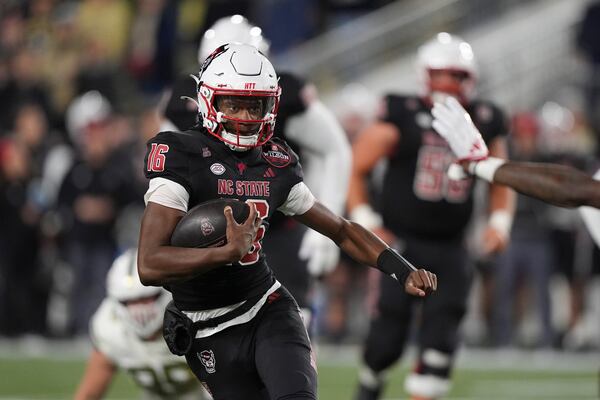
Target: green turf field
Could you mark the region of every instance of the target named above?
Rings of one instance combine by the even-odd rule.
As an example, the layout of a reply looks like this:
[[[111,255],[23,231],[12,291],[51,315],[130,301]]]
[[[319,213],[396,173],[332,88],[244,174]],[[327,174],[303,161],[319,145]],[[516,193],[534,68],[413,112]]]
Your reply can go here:
[[[466,367],[458,369],[455,375],[454,387],[448,399],[489,399],[493,400],[542,399],[556,400],[589,399],[599,399],[599,370],[589,363],[581,368],[571,368],[567,359],[564,370],[556,365],[542,365],[536,366],[531,363],[523,364],[523,358],[516,358],[514,367],[506,366],[512,361],[496,360],[502,368],[494,369],[494,357],[489,355],[488,366]],[[70,398],[83,372],[84,361],[80,359],[64,359],[8,357],[0,357],[0,399],[66,399]],[[319,389],[320,399],[331,400],[351,400],[357,373],[353,362],[340,362],[328,363],[322,362],[319,367]],[[112,399],[129,399],[136,398],[137,390],[127,376],[120,375],[112,386],[107,398]],[[386,392],[385,399],[406,399],[400,382],[407,369],[402,367],[394,370],[391,376],[391,382]]]

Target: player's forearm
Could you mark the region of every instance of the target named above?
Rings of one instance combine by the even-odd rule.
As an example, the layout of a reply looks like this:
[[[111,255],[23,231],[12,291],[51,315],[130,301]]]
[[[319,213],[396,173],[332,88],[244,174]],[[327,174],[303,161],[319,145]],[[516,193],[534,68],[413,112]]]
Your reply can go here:
[[[378,257],[384,250],[388,248],[387,244],[374,234],[357,223],[345,220],[337,242],[340,248],[356,261],[363,264],[371,266],[376,266]]]
[[[117,370],[116,366],[109,361],[102,353],[94,349],[91,354],[87,364],[85,373],[73,397],[74,400],[95,400],[102,399],[110,384],[114,375]]]
[[[553,164],[516,162],[510,161],[501,166],[494,174],[494,182],[512,187],[520,193],[537,198],[557,206],[566,207],[576,207],[586,205],[600,208],[600,184],[584,173],[571,167]]]
[[[156,286],[160,286],[171,283],[184,281],[204,273],[232,262],[235,257],[230,247],[226,246],[202,249],[174,247],[165,245],[146,248],[139,247],[138,256],[138,269],[141,281],[145,285]]]
[[[388,247],[386,243],[370,231],[358,224],[352,222],[346,221],[341,232],[343,239],[338,243],[341,248],[356,261],[376,268],[400,282],[404,283],[411,272],[416,271],[416,268],[395,251]]]

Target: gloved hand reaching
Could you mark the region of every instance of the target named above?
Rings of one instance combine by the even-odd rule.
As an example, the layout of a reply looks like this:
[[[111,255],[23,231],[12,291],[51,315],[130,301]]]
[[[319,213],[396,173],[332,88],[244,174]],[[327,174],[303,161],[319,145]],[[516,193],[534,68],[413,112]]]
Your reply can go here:
[[[435,130],[449,143],[451,149],[458,159],[458,161],[477,161],[487,158],[489,153],[488,149],[479,131],[473,123],[469,114],[455,98],[448,96],[444,102],[435,102],[431,112],[434,118],[432,125]]]
[[[303,260],[308,260],[308,270],[311,275],[316,276],[320,276],[331,272],[338,265],[340,251],[338,246],[332,240],[313,230],[311,228],[304,234],[298,255]]]

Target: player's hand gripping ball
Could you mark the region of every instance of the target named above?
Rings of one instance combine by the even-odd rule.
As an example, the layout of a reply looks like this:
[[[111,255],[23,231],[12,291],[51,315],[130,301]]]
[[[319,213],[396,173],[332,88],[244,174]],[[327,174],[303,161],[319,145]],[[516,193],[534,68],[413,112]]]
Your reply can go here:
[[[240,224],[248,218],[250,211],[249,204],[235,199],[215,199],[197,205],[187,212],[179,222],[174,231],[171,238],[171,246],[198,248],[219,247],[225,245],[227,241],[226,231],[227,227],[227,222],[224,213],[224,208],[228,206],[231,207],[235,221]]]

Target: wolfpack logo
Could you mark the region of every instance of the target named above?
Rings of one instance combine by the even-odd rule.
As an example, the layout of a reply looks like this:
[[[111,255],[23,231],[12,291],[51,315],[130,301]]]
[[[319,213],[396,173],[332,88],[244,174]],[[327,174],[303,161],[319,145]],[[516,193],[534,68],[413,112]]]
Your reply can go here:
[[[475,111],[475,113],[480,120],[484,123],[488,123],[492,120],[493,113],[492,109],[488,106],[483,104],[484,105],[479,105]]]
[[[199,353],[197,353],[197,355],[199,359],[204,366],[207,372],[207,373],[211,374],[216,372],[216,362],[213,351],[211,350],[204,350]]]
[[[218,163],[215,163],[211,165],[210,169],[213,174],[217,175],[221,175],[225,172],[225,168],[222,164]]]
[[[214,226],[212,224],[208,218],[205,218],[201,220],[201,229],[202,233],[204,236],[208,236],[214,232],[215,230]]]
[[[270,164],[275,167],[280,168],[287,166],[291,161],[291,157],[287,151],[284,147],[275,143],[270,144],[270,148],[262,153],[264,159]]]

